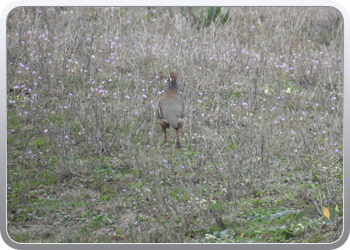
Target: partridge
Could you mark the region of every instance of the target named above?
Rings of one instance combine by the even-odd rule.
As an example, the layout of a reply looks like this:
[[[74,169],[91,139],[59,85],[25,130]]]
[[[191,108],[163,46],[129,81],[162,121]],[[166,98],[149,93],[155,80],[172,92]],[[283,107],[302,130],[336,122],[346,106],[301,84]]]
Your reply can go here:
[[[177,76],[174,72],[170,72],[170,79],[167,81],[168,87],[167,91],[163,95],[158,103],[157,112],[157,117],[162,128],[164,133],[164,143],[167,143],[166,129],[171,127],[177,130],[177,138],[176,147],[179,148],[181,147],[180,140],[180,128],[182,128],[184,124],[184,101],[181,99],[178,91]]]

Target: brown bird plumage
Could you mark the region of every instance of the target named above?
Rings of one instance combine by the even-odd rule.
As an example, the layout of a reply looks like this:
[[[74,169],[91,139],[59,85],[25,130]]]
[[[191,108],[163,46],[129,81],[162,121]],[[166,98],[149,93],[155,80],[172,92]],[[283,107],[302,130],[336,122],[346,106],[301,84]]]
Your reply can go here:
[[[177,139],[176,146],[177,148],[181,147],[180,141],[179,136],[180,138],[180,128],[182,128],[184,124],[184,101],[181,99],[178,91],[177,76],[174,72],[170,72],[170,80],[168,80],[168,88],[161,98],[158,104],[157,111],[157,116],[164,133],[164,143],[167,143],[166,129],[171,127],[177,130]]]

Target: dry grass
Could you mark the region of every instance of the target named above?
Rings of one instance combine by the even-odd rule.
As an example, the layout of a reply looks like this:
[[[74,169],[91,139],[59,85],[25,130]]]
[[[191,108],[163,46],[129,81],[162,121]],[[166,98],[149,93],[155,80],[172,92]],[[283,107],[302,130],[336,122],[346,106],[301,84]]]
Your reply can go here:
[[[8,138],[8,231],[13,240],[22,242],[334,242],[342,233],[343,176],[342,152],[343,132],[343,20],[339,12],[332,8],[276,8],[254,7],[230,8],[229,20],[224,24],[212,22],[208,27],[203,25],[202,7],[193,14],[183,15],[179,8],[26,8],[13,9],[8,18],[7,56]],[[183,149],[174,149],[175,131],[169,131],[169,146],[162,145],[162,131],[156,120],[155,107],[171,70],[177,72],[181,92],[186,104],[186,122],[181,135]],[[332,226],[320,212],[323,205],[331,208],[338,204],[337,222]],[[225,238],[219,236],[215,231],[225,234]]]

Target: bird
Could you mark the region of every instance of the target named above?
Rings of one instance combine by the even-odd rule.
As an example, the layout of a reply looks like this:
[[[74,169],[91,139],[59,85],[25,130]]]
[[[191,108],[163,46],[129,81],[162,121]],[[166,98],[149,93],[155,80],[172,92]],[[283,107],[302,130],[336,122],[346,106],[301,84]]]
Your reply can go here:
[[[181,148],[180,137],[180,130],[184,124],[185,107],[183,99],[181,99],[178,89],[177,77],[176,73],[172,72],[170,74],[170,78],[167,82],[168,88],[159,101],[156,114],[164,133],[164,144],[167,143],[166,129],[171,127],[177,131],[177,135],[176,148]]]

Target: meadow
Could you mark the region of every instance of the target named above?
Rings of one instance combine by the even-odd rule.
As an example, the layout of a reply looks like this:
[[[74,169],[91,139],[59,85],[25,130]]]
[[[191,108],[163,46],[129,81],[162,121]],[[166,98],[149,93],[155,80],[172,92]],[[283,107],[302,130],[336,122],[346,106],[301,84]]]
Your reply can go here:
[[[343,230],[343,35],[343,17],[339,11],[330,7],[247,7],[199,8],[183,7],[18,7],[10,12],[7,19],[7,224],[9,236],[16,242],[47,243],[260,243],[329,243],[338,240]],[[164,146],[162,130],[157,120],[155,108],[166,88],[171,70],[177,73],[181,97],[185,102],[185,124],[181,132],[181,149],[175,148],[176,130],[168,130],[168,143]]]

